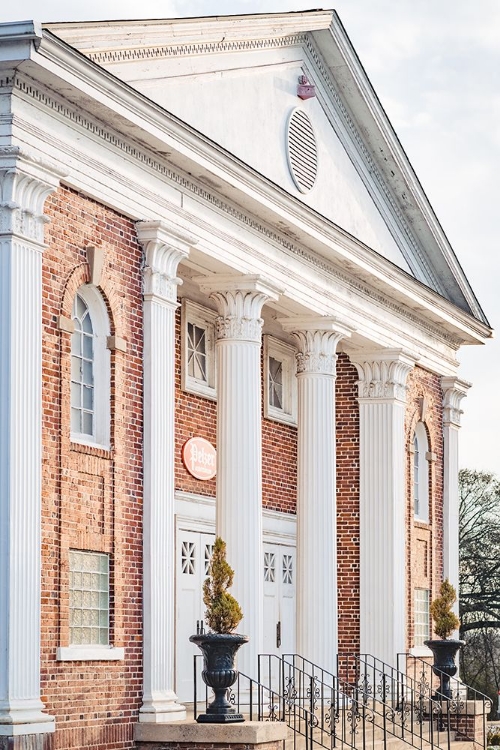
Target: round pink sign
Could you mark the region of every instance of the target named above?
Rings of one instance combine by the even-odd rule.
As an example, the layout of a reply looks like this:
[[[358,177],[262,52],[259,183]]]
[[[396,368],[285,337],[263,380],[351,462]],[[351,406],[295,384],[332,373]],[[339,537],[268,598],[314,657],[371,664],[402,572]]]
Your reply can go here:
[[[208,480],[213,478],[216,473],[216,451],[212,444],[206,439],[199,437],[193,437],[186,441],[182,449],[182,459],[186,468],[191,475],[200,480]]]

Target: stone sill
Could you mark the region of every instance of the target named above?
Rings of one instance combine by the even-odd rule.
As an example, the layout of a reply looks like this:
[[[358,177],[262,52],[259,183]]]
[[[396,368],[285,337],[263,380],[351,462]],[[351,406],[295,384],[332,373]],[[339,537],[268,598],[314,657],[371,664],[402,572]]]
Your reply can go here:
[[[199,724],[193,721],[184,722],[161,724],[155,724],[137,723],[134,728],[134,740],[141,742],[154,742],[210,744],[245,744],[254,745],[285,740],[288,735],[288,726],[282,722],[263,722],[247,721],[237,724]]]

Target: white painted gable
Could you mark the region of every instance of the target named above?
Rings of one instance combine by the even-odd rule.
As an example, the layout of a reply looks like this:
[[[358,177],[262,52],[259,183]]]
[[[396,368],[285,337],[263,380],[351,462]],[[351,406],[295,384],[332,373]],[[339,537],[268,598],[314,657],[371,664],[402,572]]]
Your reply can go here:
[[[295,13],[189,19],[48,24],[46,28],[123,81],[195,129],[284,190],[459,307],[485,321],[484,315],[417,179],[334,11],[306,11]],[[318,150],[318,172],[314,187],[306,193],[299,192],[287,167],[286,130],[289,114],[298,106],[308,113],[315,132]],[[303,102],[297,96],[298,77],[305,73],[316,86],[317,97]]]
[[[261,17],[257,28],[248,19],[213,19],[97,24],[50,24],[51,30],[149,98],[205,135],[276,184],[406,271],[419,276],[417,265],[408,266],[411,252],[399,236],[398,243],[376,205],[384,199],[371,195],[339,138],[332,122],[335,116],[333,104],[304,45],[304,32],[331,24],[331,12],[318,13],[284,14],[271,28],[263,27]],[[286,148],[286,127],[291,112],[299,105],[309,114],[317,138],[318,168],[316,183],[309,193],[303,194],[296,188],[288,167]],[[305,73],[317,84],[319,97],[302,102],[297,95],[298,78]]]
[[[269,62],[263,66],[260,53],[232,55],[230,60],[209,59],[210,66],[228,64],[228,69],[217,72],[210,70],[187,73],[176,76],[169,75],[169,60],[164,60],[155,66],[155,76],[144,75],[144,71],[123,65],[118,76],[129,78],[128,82],[157,103],[212,139],[263,175],[405,270],[410,269],[374,202],[332,126],[318,97],[303,102],[297,96],[298,78],[304,73],[302,48],[294,48],[268,56]],[[287,167],[286,128],[291,112],[298,106],[308,113],[316,135],[318,152],[318,171],[314,187],[306,194],[299,192]],[[284,56],[295,59],[283,60]]]

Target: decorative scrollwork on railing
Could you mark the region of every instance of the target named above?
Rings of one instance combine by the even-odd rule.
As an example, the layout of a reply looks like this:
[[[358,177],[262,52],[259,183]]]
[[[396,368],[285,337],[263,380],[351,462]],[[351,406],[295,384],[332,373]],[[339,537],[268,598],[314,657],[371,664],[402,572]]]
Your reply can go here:
[[[403,727],[408,727],[408,720],[411,714],[411,705],[404,697],[398,704],[394,717],[399,716],[400,718],[398,724]]]
[[[355,735],[359,733],[359,724],[361,720],[361,714],[358,708],[358,701],[352,700],[346,714],[348,724],[350,728],[351,735]]]
[[[376,689],[377,694],[381,701],[385,703],[390,693],[390,686],[388,683],[388,679],[386,674],[382,673],[381,677]]]
[[[310,702],[311,711],[314,712],[317,706],[317,702],[320,696],[320,689],[317,683],[317,676],[312,676],[309,687],[307,688],[306,695],[307,698]]]
[[[271,722],[278,721],[280,720],[278,714],[278,705],[271,700],[271,701],[268,705],[268,716],[266,717],[266,721]]]
[[[234,692],[231,687],[228,687],[226,695],[227,695],[227,699],[232,705],[236,705],[236,696]]]
[[[283,696],[284,694],[285,703],[289,711],[295,702],[298,694],[295,686],[295,682],[294,677],[285,677],[285,686]]]
[[[460,714],[461,712],[465,710],[465,702],[460,694],[460,690],[457,690],[456,694],[450,699],[449,704],[449,709],[450,713],[456,714]]]
[[[338,704],[335,703],[335,701],[332,701],[328,704],[324,718],[325,729],[327,736],[337,736],[336,731],[336,724],[338,724],[340,718],[340,714]]]
[[[357,687],[361,693],[363,702],[365,706],[373,695],[373,687],[366,673],[358,680]]]
[[[418,681],[417,679],[416,685],[417,691],[423,696],[430,695],[431,689],[431,684],[427,677],[424,669],[423,668]]]

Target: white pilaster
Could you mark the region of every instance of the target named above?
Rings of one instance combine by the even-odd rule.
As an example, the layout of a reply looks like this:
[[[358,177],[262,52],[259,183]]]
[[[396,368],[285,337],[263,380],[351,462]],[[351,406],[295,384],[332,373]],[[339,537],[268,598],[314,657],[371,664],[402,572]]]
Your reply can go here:
[[[159,723],[182,720],[186,716],[184,707],[178,703],[174,690],[174,648],[175,618],[174,589],[175,540],[174,533],[174,431],[175,315],[177,304],[177,286],[180,282],[176,275],[179,262],[188,256],[189,248],[194,244],[189,238],[180,236],[157,221],[137,223],[138,238],[145,250],[144,287],[144,456],[143,615],[143,704],[140,710],[140,722]],[[185,633],[186,643],[190,633]]]
[[[239,669],[247,675],[257,676],[257,655],[262,652],[263,634],[262,474],[261,391],[261,310],[267,299],[277,299],[279,290],[258,276],[228,276],[224,275],[198,281],[201,289],[212,297],[218,306],[217,331],[217,480],[216,531],[227,543],[227,559],[235,572],[233,594],[239,602],[244,615],[239,631],[250,636],[250,642],[238,653]]]
[[[358,383],[360,423],[360,632],[361,652],[370,654],[395,667],[397,654],[406,650],[406,511],[405,436],[406,380],[415,363],[416,359],[398,349],[353,356],[351,360],[358,370]]]
[[[462,412],[460,405],[471,384],[455,377],[444,377],[441,382],[443,393],[443,427],[444,449],[444,473],[443,520],[443,570],[444,578],[448,578],[457,591],[457,601],[454,608],[458,615],[459,571],[459,450],[458,432],[460,428],[460,420]]]
[[[297,342],[298,414],[297,541],[297,652],[321,667],[335,673],[338,645],[337,544],[335,390],[336,364],[336,349],[339,341],[352,332],[332,318],[298,318],[280,321],[285,329],[292,332]]]
[[[44,706],[40,698],[41,488],[42,381],[42,256],[44,248],[44,201],[55,190],[60,176],[49,166],[21,155],[18,148],[3,147],[0,156],[0,510],[0,735],[40,734],[54,731],[54,718],[43,712]]]

